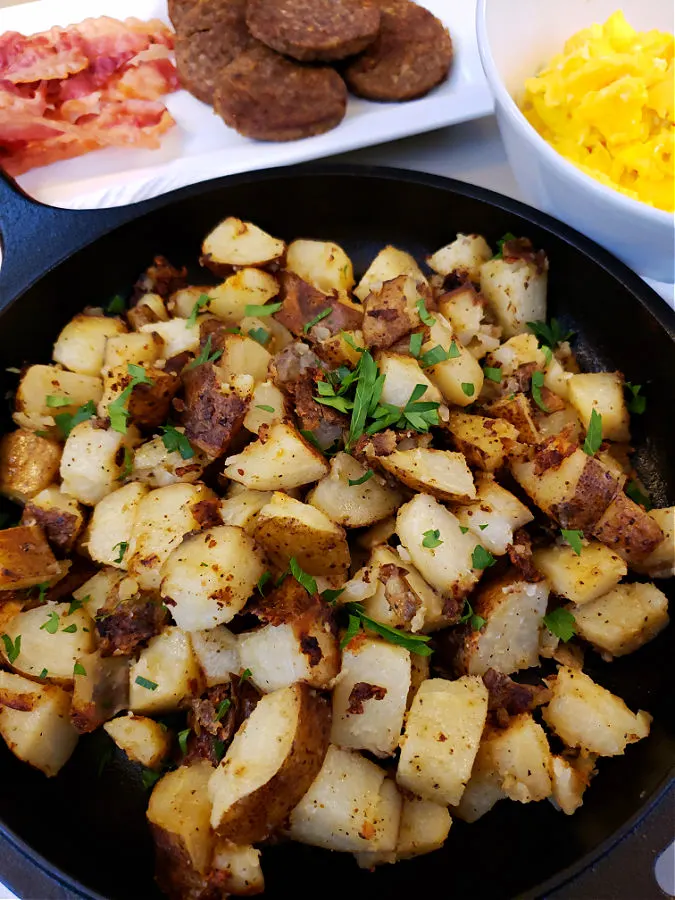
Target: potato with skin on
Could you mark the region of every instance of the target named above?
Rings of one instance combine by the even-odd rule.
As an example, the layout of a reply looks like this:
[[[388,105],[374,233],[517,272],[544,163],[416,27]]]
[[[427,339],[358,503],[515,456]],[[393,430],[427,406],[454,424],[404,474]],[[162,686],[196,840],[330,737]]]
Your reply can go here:
[[[426,262],[432,270],[443,276],[454,275],[464,279],[468,278],[471,282],[480,283],[480,270],[483,264],[492,258],[492,251],[483,236],[476,234],[468,234],[458,233],[455,240],[441,248],[427,258]]]
[[[401,799],[393,782],[386,778],[384,770],[357,752],[343,749],[330,744],[320,771],[309,789],[291,813],[289,833],[291,839],[310,845],[344,852],[365,853],[394,851],[399,830]]]
[[[338,244],[328,241],[297,239],[288,245],[285,263],[285,268],[320,290],[328,294],[332,292],[347,293],[352,289],[355,283],[352,264],[346,253]]]
[[[46,668],[49,680],[64,686],[72,685],[74,677],[74,665],[80,657],[94,650],[95,645],[94,638],[95,626],[92,618],[83,607],[70,612],[71,604],[67,603],[50,603],[20,612],[6,627],[5,632],[14,643],[21,636],[20,652],[11,666],[16,672],[31,677],[38,677]],[[7,665],[6,647],[2,646],[2,657]]]
[[[170,485],[153,490],[143,496],[139,503],[126,555],[128,571],[137,580],[140,587],[145,590],[159,589],[161,578],[161,567],[170,554],[181,542],[184,536],[190,532],[197,531],[217,520],[218,499],[214,492],[202,484],[191,485],[179,483]]]
[[[280,261],[286,253],[286,245],[282,240],[274,238],[254,224],[232,217],[228,217],[218,224],[207,236],[202,245],[201,264],[212,270],[216,274],[226,274],[234,268],[253,266],[259,268],[264,268]]]
[[[111,720],[103,725],[105,731],[132,762],[136,762],[150,769],[158,769],[170,752],[172,740],[171,733],[158,722],[152,719],[130,713]]]
[[[155,871],[160,888],[171,897],[198,897],[206,887],[206,879],[209,873],[214,846],[214,839],[209,823],[211,808],[207,788],[213,769],[208,762],[201,760],[188,766],[182,766],[165,774],[154,786],[148,805],[147,816],[155,847]]]
[[[527,803],[544,799],[550,796],[552,789],[550,773],[552,758],[545,732],[540,725],[536,723],[530,713],[523,713],[509,719],[506,729],[488,728],[481,745],[485,746],[492,766],[500,781],[501,789],[509,799],[522,803]]]
[[[207,688],[229,683],[231,674],[237,674],[244,668],[240,662],[238,638],[224,624],[214,628],[190,632],[190,636],[194,654],[201,669]]]
[[[327,750],[330,727],[330,708],[326,700],[306,685],[296,684],[263,696],[239,729],[225,756],[209,780],[208,795],[212,802],[211,826],[221,837],[247,844],[261,841],[283,822],[310,787],[321,768]]]
[[[169,626],[150,640],[145,648],[141,650],[138,660],[131,664],[129,681],[130,689],[129,706],[132,712],[142,714],[160,714],[179,709],[184,700],[201,695],[203,684],[203,677],[193,650],[190,635],[177,627]]]
[[[401,753],[396,776],[396,783],[425,799],[445,805],[457,805],[469,779],[487,716],[488,706],[488,691],[478,676],[464,676],[452,682],[437,678],[427,679],[420,685],[407,717],[404,733],[400,740]]]
[[[0,441],[0,493],[17,502],[24,503],[49,487],[58,475],[62,449],[59,443],[38,435],[27,429],[20,428],[1,436]]]
[[[514,375],[521,367],[533,364],[538,369],[544,369],[546,365],[546,357],[535,335],[529,332],[515,335],[506,340],[496,349],[487,356],[486,363],[490,366],[500,368],[502,377]]]
[[[646,558],[642,559],[639,563],[633,562],[630,567],[652,578],[667,578],[675,576],[675,507],[653,509],[648,514],[659,526],[664,536],[662,540]]]
[[[472,474],[463,455],[449,451],[421,447],[408,450],[396,450],[392,453],[378,458],[378,463],[388,472],[396,477],[411,489],[434,496],[440,500],[453,501],[467,501],[475,498],[476,492]]]
[[[657,636],[668,624],[668,597],[653,584],[633,583],[629,584],[618,584],[603,595],[573,611],[578,634],[586,640],[607,658],[619,657],[633,652]]]
[[[42,527],[49,543],[62,553],[71,551],[84,527],[85,520],[82,508],[76,499],[61,491],[57,485],[52,485],[39,493],[25,504],[21,520],[21,525],[38,525]]]
[[[138,332],[142,325],[163,321],[167,321],[169,317],[163,297],[155,293],[149,292],[142,295],[138,300],[134,306],[127,310],[127,320],[134,332]]]
[[[507,338],[527,331],[527,321],[545,321],[547,317],[546,313],[547,277],[548,262],[542,267],[533,262],[520,259],[512,260],[493,258],[482,265],[480,271],[480,290]]]
[[[419,299],[418,285],[414,279],[408,275],[400,275],[384,283],[369,293],[364,301],[363,330],[363,339],[366,346],[371,348],[386,349],[402,339],[412,330],[421,324],[417,303]]]
[[[380,285],[401,275],[408,275],[419,285],[421,297],[431,296],[428,282],[417,263],[411,255],[390,245],[380,251],[370,265],[353,292],[358,299],[363,302],[370,293],[379,289]]]
[[[76,664],[78,673],[74,680],[70,716],[72,724],[80,734],[93,732],[103,724],[128,707],[129,689],[129,657],[111,656],[103,657],[98,649],[79,657]]]
[[[664,533],[655,518],[651,516],[639,505],[627,496],[623,491],[619,490],[599,518],[594,522],[592,535],[602,542],[625,559],[631,567],[641,563],[653,553],[664,539]]]
[[[42,365],[32,365],[25,371],[19,383],[15,398],[15,411],[13,417],[17,425],[35,431],[44,431],[54,437],[62,436],[55,424],[55,416],[62,414],[74,415],[80,407],[92,401],[96,404],[100,399],[103,388],[101,378],[65,371],[56,366]],[[58,397],[62,405],[58,406],[48,406],[47,397]]]
[[[100,428],[90,419],[77,424],[71,431],[64,446],[60,467],[60,473],[62,480],[62,489],[86,506],[94,506],[101,500],[119,487],[119,480],[122,470],[120,461],[124,448],[133,446],[138,440],[138,434],[134,428],[128,428],[126,434],[122,434],[110,428]]]
[[[244,529],[247,534],[253,537],[259,513],[272,497],[274,492],[249,490],[244,488],[242,492],[221,501],[220,514],[224,525],[236,526]]]
[[[513,569],[505,575],[483,587],[472,598],[472,606],[475,614],[483,618],[486,623],[478,630],[465,627],[455,661],[456,669],[464,674],[483,675],[490,668],[506,675],[539,665],[539,639],[543,616],[546,612],[549,590],[545,581],[531,583],[524,580]]]
[[[349,484],[363,479],[369,470],[352,456],[341,451],[330,460],[330,472],[316,484],[307,497],[307,502],[324,513],[334,522],[346,528],[355,528],[367,526],[384,519],[393,514],[400,505],[403,498],[400,492],[392,488],[374,473],[361,484]]]
[[[332,720],[331,743],[348,749],[366,750],[379,757],[391,756],[398,746],[411,682],[411,653],[406,649],[368,636],[361,640],[352,642],[343,650],[341,670],[332,692]]]
[[[427,494],[418,494],[399,510],[397,517],[397,535],[410,555],[411,561],[431,587],[443,594],[459,598],[467,594],[477,582],[481,573],[472,566],[472,554],[477,544],[474,535],[462,533],[458,520],[451,512]],[[438,531],[439,545],[431,548],[424,546],[425,533]]]
[[[120,318],[101,315],[94,316],[79,312],[61,331],[54,345],[53,360],[73,372],[80,374],[98,377],[104,364],[104,358],[107,340],[112,337],[125,334],[127,330],[126,326]]]
[[[421,369],[417,361],[412,357],[387,351],[377,353],[376,360],[380,373],[384,375],[385,379],[380,400],[380,404],[390,404],[403,409],[409,401],[411,396],[417,385],[424,385],[426,389],[417,402],[435,402],[439,404],[443,402],[443,396]]]
[[[606,440],[617,441],[630,441],[630,419],[623,392],[623,377],[620,372],[574,373],[567,383],[569,401],[576,410],[583,425],[587,430],[593,410],[601,416],[602,437]]]
[[[98,414],[102,419],[110,415],[111,404],[122,401],[122,408],[129,414],[129,420],[139,427],[147,431],[156,430],[168,419],[171,409],[171,401],[180,388],[180,377],[174,372],[164,372],[161,368],[149,366],[143,367],[144,377],[148,380],[141,383],[135,383],[127,365],[105,371],[104,377],[104,391],[97,408]],[[124,393],[130,389],[130,393],[125,398]]]
[[[456,411],[451,411],[446,427],[457,450],[463,453],[469,465],[488,472],[493,472],[505,465],[508,459],[518,447],[518,431],[512,424],[502,419],[492,418]]]
[[[0,530],[0,592],[10,590],[18,590],[46,582],[52,583],[62,576],[65,564],[56,560],[46,540],[43,529],[37,525],[20,525],[15,527]]]
[[[171,613],[177,625],[187,631],[196,631],[227,623],[243,608],[265,570],[263,558],[252,538],[241,528],[223,524],[186,537],[170,554],[162,565],[160,593],[165,600],[172,600]]]
[[[40,684],[16,674],[0,671],[0,734],[13,754],[49,777],[55,776],[69,759],[78,741],[78,734],[71,724],[69,716],[70,694],[58,686],[50,684]]]
[[[501,486],[491,474],[479,472],[475,475],[476,497],[472,502],[453,505],[452,510],[461,525],[469,529],[489,551],[496,555],[506,554],[508,545],[513,542],[515,532],[532,521],[534,517],[530,510],[513,494]]]
[[[484,410],[491,415],[511,423],[518,431],[519,440],[526,444],[538,444],[541,440],[541,436],[533,415],[534,408],[528,397],[521,391],[496,400]]]
[[[285,423],[277,423],[271,426],[264,440],[260,439],[250,444],[240,453],[227,459],[224,473],[225,477],[238,482],[251,489],[278,491],[290,489],[319,480],[328,473],[328,465],[324,457],[302,437],[296,429]]]
[[[286,568],[293,556],[303,570],[312,575],[345,575],[350,562],[350,555],[344,529],[330,520],[323,512],[313,506],[296,500],[281,492],[275,492],[269,502],[263,507],[258,515],[254,535],[256,542],[263,548],[271,562],[281,570]]]
[[[617,585],[620,580],[627,574],[627,567],[624,561],[616,554],[599,542],[590,541],[582,544],[580,556],[568,544],[558,544],[535,551],[533,555],[533,564],[544,576],[555,593],[572,601],[577,607],[596,599]]]
[[[251,896],[264,892],[264,878],[260,863],[261,851],[249,845],[238,845],[223,839],[216,839],[211,864],[211,874],[223,878],[228,894],[235,896]]]
[[[561,666],[556,675],[545,682],[552,691],[551,701],[543,710],[543,717],[546,724],[569,747],[578,747],[583,751],[601,756],[615,756],[623,754],[627,745],[647,737],[652,718],[647,712],[640,710],[636,715],[627,707],[623,700],[596,683],[582,671]]]
[[[105,565],[127,570],[127,553],[120,555],[121,545],[129,545],[131,534],[141,499],[148,493],[148,486],[138,482],[131,482],[103,498],[94,508],[84,543],[92,559]]]

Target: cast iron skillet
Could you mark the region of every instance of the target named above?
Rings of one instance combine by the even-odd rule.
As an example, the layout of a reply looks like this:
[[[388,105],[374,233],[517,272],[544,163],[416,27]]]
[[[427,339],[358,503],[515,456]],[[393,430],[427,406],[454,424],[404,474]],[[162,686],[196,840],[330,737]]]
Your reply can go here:
[[[421,258],[461,232],[480,232],[493,242],[507,231],[530,237],[550,258],[549,312],[577,331],[576,347],[584,367],[621,369],[629,381],[645,385],[649,403],[635,435],[643,475],[659,505],[675,502],[675,453],[671,452],[675,403],[675,316],[641,280],[597,245],[542,213],[488,191],[441,178],[395,170],[323,166],[269,171],[200,184],[137,206],[99,212],[66,212],[38,206],[0,182],[0,215],[5,257],[0,279],[0,389],[3,395],[17,383],[4,369],[28,361],[47,361],[57,332],[76,311],[126,292],[156,253],[196,270],[200,241],[226,214],[248,219],[277,236],[334,239],[345,247],[361,272],[385,242],[401,246]],[[264,855],[267,898],[304,897],[401,898],[450,890],[454,896],[490,897],[540,896],[572,877],[635,825],[668,786],[675,756],[675,714],[673,672],[673,627],[645,648],[608,666],[589,652],[586,667],[590,675],[624,698],[631,708],[643,707],[655,715],[651,736],[617,759],[604,759],[581,810],[571,818],[561,815],[546,802],[531,804],[502,803],[474,826],[456,821],[443,851],[370,874],[359,870],[350,857],[295,845],[272,847]],[[152,847],[143,821],[147,796],[134,769],[118,756],[98,775],[99,758],[107,737],[99,733],[84,739],[59,777],[49,780],[19,762],[1,745],[0,830],[48,872],[88,897],[157,899],[152,876]],[[661,585],[674,596],[672,581]]]

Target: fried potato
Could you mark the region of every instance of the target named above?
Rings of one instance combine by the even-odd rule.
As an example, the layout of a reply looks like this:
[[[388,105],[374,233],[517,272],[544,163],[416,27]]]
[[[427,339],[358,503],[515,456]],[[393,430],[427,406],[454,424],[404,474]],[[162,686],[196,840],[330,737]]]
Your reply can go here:
[[[474,283],[479,283],[481,266],[493,257],[492,251],[482,235],[458,233],[454,241],[438,250],[426,260],[430,268],[437,273],[444,276],[453,275],[463,279],[467,278]]]
[[[443,403],[443,398],[440,392],[424,373],[415,358],[387,351],[378,353],[377,361],[380,372],[385,376],[380,402],[403,408],[407,405],[414,390],[417,385],[424,385],[426,390],[417,401],[422,402],[432,402]]]
[[[42,528],[49,543],[62,553],[71,551],[84,526],[84,512],[77,500],[60,490],[58,486],[52,485],[39,493],[25,504],[21,521],[21,525],[38,525]]]
[[[200,332],[197,323],[193,326],[188,325],[187,320],[180,318],[175,318],[164,322],[154,322],[140,326],[139,331],[145,335],[157,334],[163,340],[162,359],[169,359],[184,352],[198,352]]]
[[[552,796],[548,798],[553,804],[557,808],[567,815],[571,815],[583,804],[583,795],[590,782],[590,776],[582,771],[563,756],[552,756],[551,769]]]
[[[255,540],[264,550],[271,561],[280,569],[285,569],[291,557],[295,557],[302,569],[312,575],[344,574],[349,565],[350,555],[344,530],[318,509],[294,499],[281,492],[275,492],[269,502],[263,507],[258,515],[254,533]]]
[[[464,283],[459,287],[441,295],[438,301],[439,310],[451,326],[453,332],[461,344],[467,347],[473,339],[479,334],[485,313],[484,301],[470,283]]]
[[[634,583],[630,584],[618,584],[603,595],[574,611],[578,634],[601,652],[614,658],[633,652],[659,634],[669,624],[667,596],[652,584]]]
[[[523,713],[510,719],[505,729],[489,729],[482,740],[482,745],[486,748],[491,765],[499,780],[501,789],[507,797],[521,803],[527,803],[544,799],[551,794],[552,786],[549,772],[552,764],[552,759],[546,735],[541,726],[537,724],[529,713]]]
[[[123,367],[125,371],[128,365],[152,366],[162,357],[164,346],[163,339],[155,332],[146,333],[132,332],[133,333],[115,335],[106,339],[103,363],[104,374],[112,369]]]
[[[260,439],[249,445],[239,454],[230,457],[226,460],[225,477],[256,490],[285,490],[315,481],[327,474],[328,466],[323,456],[314,448],[290,425],[283,423],[275,423],[270,428],[265,440]]]
[[[101,378],[65,371],[56,366],[35,365],[28,368],[21,379],[16,394],[14,420],[17,425],[36,431],[44,431],[56,437],[60,435],[55,426],[55,415],[66,414],[74,415],[79,408],[92,400],[95,404],[100,400],[103,388]]]
[[[630,441],[630,420],[623,392],[623,376],[618,372],[573,374],[567,383],[569,401],[576,410],[585,428],[587,429],[593,409],[602,416],[602,435],[605,440],[619,441]]]
[[[266,381],[268,368],[272,355],[260,343],[248,336],[241,334],[226,334],[221,341],[222,355],[217,362],[217,367],[223,380],[230,384],[237,375],[250,375],[256,384]]]
[[[80,313],[75,315],[61,331],[54,346],[53,357],[55,361],[71,371],[79,374],[99,377],[103,365],[107,340],[112,337],[126,333],[127,329],[123,321],[119,317],[97,316]]]
[[[223,283],[215,287],[208,288],[209,304],[204,308],[227,324],[235,326],[246,316],[246,306],[261,306],[278,294],[279,286],[277,279],[269,273],[256,268],[244,267],[230,275]]]
[[[156,437],[143,443],[134,450],[132,468],[130,476],[133,482],[139,482],[152,488],[164,487],[171,484],[182,483],[193,484],[198,480],[209,461],[207,456],[200,448],[192,446],[193,455],[185,460],[178,450],[168,451],[162,437]],[[184,433],[184,428],[176,428],[177,432]]]
[[[104,605],[114,605],[106,602],[116,596],[120,583],[126,576],[125,572],[113,567],[104,567],[97,572],[80,587],[73,591],[73,598],[86,605],[86,609],[93,618]]]
[[[152,638],[130,667],[130,689],[129,706],[134,713],[147,714],[162,714],[179,708],[184,701],[201,693],[203,683],[201,671],[192,647],[190,636],[179,628],[170,626],[164,629],[162,633]]]
[[[429,286],[427,280],[413,257],[409,254],[392,246],[386,246],[374,259],[353,292],[356,297],[363,302],[369,293],[377,291],[382,284],[401,275],[411,276],[425,295],[429,295]]]
[[[67,565],[56,560],[46,540],[42,528],[37,525],[21,525],[16,527],[0,530],[0,592],[28,588],[41,583],[51,583],[59,579],[67,569]]]
[[[103,498],[94,508],[85,539],[85,544],[89,554],[94,561],[127,570],[127,553],[120,554],[120,548],[129,546],[132,531],[139,505],[142,499],[148,492],[148,486],[138,482],[131,482]]]
[[[330,708],[328,702],[306,685],[297,684],[263,696],[237,733],[224,758],[211,777],[208,789],[212,801],[211,826],[222,837],[242,843],[254,843],[264,839],[283,822],[307,791],[321,768],[327,750],[330,726]]]
[[[631,565],[636,571],[646,574],[652,578],[668,578],[675,575],[675,507],[670,507],[650,510],[649,515],[659,526],[664,536],[662,540],[649,555],[638,563],[632,561]]]
[[[468,504],[456,504],[451,508],[461,525],[468,529],[492,554],[501,555],[506,554],[508,545],[513,542],[515,531],[531,522],[534,517],[528,508],[510,492],[501,486],[491,474],[479,472],[476,477],[476,498]]]
[[[480,270],[480,285],[481,293],[486,300],[505,336],[509,337],[526,331],[528,321],[546,321],[547,265],[542,272],[535,262],[530,262],[520,259],[513,261],[494,258],[484,263]]]
[[[60,467],[63,490],[86,506],[94,506],[101,500],[119,487],[119,481],[122,471],[123,449],[137,442],[137,432],[130,427],[124,435],[110,428],[97,428],[92,419],[77,424],[71,431],[64,446]]]
[[[296,274],[305,281],[327,294],[333,292],[348,293],[355,284],[351,260],[340,246],[333,242],[299,239],[290,243],[287,250],[285,263],[286,269]]]
[[[202,245],[201,263],[209,268],[217,274],[225,274],[235,267],[253,266],[262,268],[280,260],[286,252],[286,246],[283,241],[272,237],[257,226],[233,217],[228,217],[207,235]]]
[[[361,484],[349,484],[360,480],[366,476],[368,470],[352,456],[341,451],[330,460],[330,472],[316,484],[307,497],[307,502],[324,513],[334,522],[347,528],[354,528],[367,526],[386,518],[396,511],[403,499],[401,493],[392,488],[376,475],[372,475]]]
[[[78,674],[74,679],[74,686],[70,714],[71,722],[79,734],[90,733],[128,707],[129,693],[129,659],[125,657],[102,656],[99,650],[78,657],[76,664]]]
[[[452,815],[468,823],[472,823],[476,821],[492,809],[495,804],[506,797],[501,785],[501,779],[495,770],[490,751],[490,743],[488,737],[491,732],[486,729],[477,752],[469,781],[466,786],[458,805],[451,807]]]
[[[596,599],[617,585],[620,580],[627,574],[627,567],[624,561],[614,552],[600,543],[592,541],[582,545],[580,556],[569,545],[557,545],[535,551],[533,558],[534,565],[546,578],[551,588],[555,593],[572,601],[575,605],[580,606]]]
[[[273,492],[265,491],[255,491],[244,488],[241,492],[222,501],[220,507],[220,514],[224,524],[243,528],[246,533],[253,536],[260,511],[269,501],[273,497]]]
[[[194,653],[203,674],[207,688],[222,684],[230,683],[230,674],[241,672],[242,667],[239,655],[239,643],[236,635],[232,634],[225,626],[221,625],[213,628],[191,632],[190,636]]]
[[[111,720],[102,727],[130,760],[151,769],[159,768],[170,752],[172,740],[170,732],[161,724],[150,718],[139,716],[130,713]]]
[[[222,878],[229,894],[235,896],[251,896],[264,892],[264,878],[260,863],[261,851],[249,845],[238,845],[223,839],[216,839],[211,866],[212,875]]]
[[[519,440],[527,444],[536,444],[541,440],[541,436],[533,416],[533,407],[528,397],[522,391],[502,398],[490,404],[485,410],[491,415],[511,423],[517,429]]]
[[[163,297],[155,293],[149,292],[142,295],[138,300],[134,306],[127,310],[127,320],[134,331],[138,332],[142,325],[149,324],[154,322],[167,321],[169,317]]]
[[[615,552],[619,554],[631,565],[640,564],[654,552],[664,539],[664,534],[655,518],[651,517],[645,510],[622,492],[618,491],[599,519],[594,522],[592,534]]]
[[[24,503],[51,485],[58,474],[62,449],[58,443],[38,435],[29,430],[21,428],[4,435],[0,440],[0,493],[15,501]]]
[[[446,807],[418,797],[406,796],[403,802],[399,832],[396,848],[396,860],[407,859],[426,854],[434,851],[442,847],[449,833],[452,822],[450,815]]]
[[[500,419],[452,411],[446,426],[457,450],[463,453],[469,464],[488,472],[493,472],[504,466],[511,453],[517,449],[518,431],[512,424]]]
[[[427,367],[424,371],[432,382],[440,391],[446,401],[458,406],[468,406],[476,400],[481,392],[484,380],[483,370],[474,356],[458,341],[454,339],[452,329],[447,321],[441,315],[436,315],[430,330],[429,340],[422,345],[421,361],[424,361],[426,354],[435,351],[439,346],[450,358]]]
[[[244,427],[249,431],[257,435],[261,426],[268,425],[284,420],[288,414],[285,396],[279,388],[269,381],[263,381],[256,384],[251,398],[249,407],[243,422]]]
[[[468,467],[464,454],[428,448],[417,448],[409,450],[396,450],[392,453],[378,458],[379,464],[387,471],[413,490],[431,495],[441,500],[469,500],[475,498],[476,492],[472,474]]]

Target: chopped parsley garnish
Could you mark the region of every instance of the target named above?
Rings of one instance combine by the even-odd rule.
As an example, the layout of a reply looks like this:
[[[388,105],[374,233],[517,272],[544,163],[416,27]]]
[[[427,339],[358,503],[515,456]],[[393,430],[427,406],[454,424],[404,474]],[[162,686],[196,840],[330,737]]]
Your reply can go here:
[[[340,589],[327,589],[323,591],[320,595],[323,600],[329,604],[333,604],[344,591],[344,587]]]
[[[502,372],[501,368],[497,367],[493,367],[485,366],[483,369],[484,377],[489,380],[496,383],[500,383],[502,379]]]
[[[447,352],[442,346],[438,345],[423,354],[420,360],[420,365],[424,368],[428,368],[451,359],[458,358],[462,355],[457,346],[454,340]]]
[[[118,481],[123,481],[131,476],[133,464],[133,452],[129,447],[125,446],[124,449],[124,456],[120,474],[117,478]]]
[[[561,535],[566,542],[572,549],[577,556],[580,556],[582,551],[582,541],[584,536],[582,530],[571,530],[561,529]]]
[[[317,594],[317,585],[315,579],[301,568],[295,557],[291,557],[289,563],[290,573],[301,586],[311,595]]]
[[[468,598],[465,602],[463,613],[458,622],[458,624],[469,624],[473,631],[478,631],[485,625],[487,620],[474,612]]]
[[[361,621],[358,616],[351,614],[349,616],[347,628],[340,642],[340,649],[344,650],[355,636],[361,631]]]
[[[642,387],[641,385],[635,385],[629,382],[625,382],[624,386],[631,395],[630,399],[627,402],[627,407],[630,412],[636,414],[644,414],[646,407],[646,397],[640,394]]]
[[[541,390],[544,385],[544,381],[545,377],[542,371],[537,370],[532,373],[531,388],[532,397],[539,408],[546,413],[550,413],[549,409],[542,400]]]
[[[67,626],[62,629],[62,633],[76,633],[77,631],[77,626],[75,623],[71,623],[73,624]]]
[[[54,634],[57,632],[59,624],[59,615],[53,611],[48,614],[48,619],[40,626],[40,630],[44,630],[50,634]]]
[[[473,383],[462,383],[461,386],[463,393],[468,397],[474,396],[475,392],[475,387]]]
[[[273,413],[275,412],[275,408],[273,406],[269,405],[262,404],[258,404],[255,408],[260,409],[269,413]]]
[[[197,318],[200,310],[209,303],[210,299],[207,294],[201,294],[194,305],[189,316],[186,321],[186,327],[191,328],[197,324]]]
[[[420,354],[423,341],[423,333],[414,333],[410,335],[409,344],[409,351],[413,356],[417,358]]]
[[[221,721],[224,715],[227,713],[231,706],[231,700],[227,698],[221,701],[216,712],[216,721]]]
[[[440,529],[434,529],[432,530],[428,530],[423,533],[423,537],[422,546],[428,549],[433,549],[444,543],[440,538]]]
[[[541,348],[544,355],[545,363],[545,367],[548,368],[552,362],[553,354],[551,348],[547,346],[544,346]]]
[[[390,427],[404,429],[408,428],[420,432],[427,432],[431,426],[439,425],[438,410],[440,404],[432,401],[418,402],[427,390],[427,385],[418,384],[414,389],[408,402],[403,410],[390,404],[378,405],[373,414],[374,422],[365,430],[369,435]]]
[[[503,245],[508,241],[516,240],[516,236],[509,232],[506,232],[497,242],[498,250],[492,259],[503,259]]]
[[[38,678],[42,679],[46,678],[48,674],[48,670],[45,668],[43,668],[40,673],[39,672]]]
[[[13,642],[9,635],[3,633],[2,638],[7,658],[10,664],[13,664],[19,655],[21,650],[21,635],[18,635]]]
[[[479,530],[483,531],[488,528],[488,523],[484,523],[486,524],[480,524],[479,526]]]
[[[251,670],[247,667],[243,672],[240,677],[240,684],[243,683],[251,678],[252,674]]]
[[[469,529],[467,526],[460,525],[459,527],[462,534],[464,534],[468,533]]]
[[[162,436],[162,442],[167,451],[172,452],[178,451],[182,459],[186,460],[194,457],[195,452],[185,434],[171,425],[161,426]]]
[[[262,327],[255,328],[249,329],[248,334],[251,338],[261,345],[264,346],[269,340],[271,336],[271,333]]]
[[[69,616],[78,610],[82,608],[85,601],[81,601],[74,598],[71,601],[68,611],[66,615]]]
[[[547,346],[553,350],[561,343],[568,340],[574,335],[573,331],[564,332],[561,327],[557,319],[552,318],[549,326],[543,321],[526,322],[528,329],[538,338],[539,342]]]
[[[44,603],[46,599],[46,594],[50,587],[51,586],[49,582],[44,582],[33,586],[38,589],[38,595],[37,602],[40,604]]]
[[[379,375],[376,363],[370,352],[364,351],[355,370],[356,380],[356,387],[353,404],[349,435],[347,446],[352,447],[358,440],[364,432],[367,416],[374,413],[380,398],[384,381],[384,376]]]
[[[72,403],[71,399],[67,397],[52,395],[46,395],[46,406],[49,408],[58,408],[68,406]]]
[[[333,308],[329,307],[323,310],[312,319],[304,325],[303,330],[303,334],[308,334],[312,327],[313,327],[321,321],[332,313],[332,309]]]
[[[300,429],[299,432],[305,440],[309,443],[316,449],[323,454],[323,451],[314,433],[310,430]]]
[[[135,683],[141,687],[151,691],[155,691],[158,687],[157,683],[142,676],[137,676],[135,679]]]
[[[648,494],[642,492],[638,484],[635,480],[632,480],[625,485],[625,492],[628,497],[636,503],[644,507],[647,512],[653,508],[653,505]]]
[[[86,671],[84,667],[80,663],[76,662],[73,669],[73,674],[79,676],[86,676]]]
[[[128,542],[123,541],[113,546],[112,551],[113,552],[119,548],[119,552],[118,557],[113,560],[115,563],[119,564],[121,563],[128,548]]]
[[[143,768],[141,775],[144,788],[148,790],[154,786],[161,776],[161,773],[160,773],[148,768]]]
[[[477,545],[472,552],[472,564],[473,568],[483,570],[496,564],[496,560],[492,553],[486,549],[481,545]]]
[[[181,731],[177,735],[178,743],[182,754],[184,757],[187,753],[187,741],[191,731],[190,727]]]
[[[416,303],[416,307],[418,311],[420,319],[426,326],[431,327],[436,323],[436,319],[429,313],[426,307],[424,299],[419,298]]]
[[[352,480],[353,479],[348,479],[349,486],[357,486],[363,484],[373,477],[374,473],[373,469],[368,469],[362,477]]]
[[[121,434],[126,434],[127,428],[127,424],[130,414],[126,406],[134,388],[140,384],[154,385],[154,383],[147,375],[143,367],[135,364],[127,364],[127,372],[131,377],[131,381],[115,400],[108,405],[108,412],[111,428]]]
[[[568,641],[573,637],[576,632],[576,621],[571,612],[561,607],[550,612],[543,617],[544,624],[550,632],[564,642]]]
[[[392,643],[405,648],[414,653],[424,656],[431,655],[432,651],[428,646],[429,636],[409,633],[380,623],[368,616],[360,603],[348,603],[346,607],[349,617],[348,627],[341,643],[341,648],[345,647],[358,632],[361,624],[365,629],[375,633]]]
[[[271,571],[265,571],[258,580],[257,585],[257,590],[262,594],[265,586],[273,577]]]
[[[246,305],[244,313],[245,317],[257,317],[274,315],[276,313],[282,308],[284,302],[279,302],[263,305]]]
[[[74,414],[64,413],[58,414],[54,416],[55,423],[63,437],[67,438],[75,426],[87,420],[96,415],[96,407],[94,401],[90,400],[85,404],[78,408]]]
[[[209,335],[205,344],[198,356],[185,366],[186,371],[203,364],[214,362],[222,356],[223,351],[222,349],[212,352],[212,335]]]
[[[124,298],[118,294],[111,299],[105,308],[106,315],[119,315],[125,312],[126,306]]]
[[[584,443],[582,448],[587,455],[592,456],[597,452],[602,442],[602,416],[593,408],[591,415]]]
[[[222,740],[216,739],[213,744],[214,753],[216,757],[219,762],[223,757],[225,753],[225,744]]]
[[[336,393],[335,388],[330,383],[320,380],[317,384],[318,396],[315,396],[315,401],[323,405],[333,408],[342,413],[347,413],[353,409],[353,402],[347,398]]]

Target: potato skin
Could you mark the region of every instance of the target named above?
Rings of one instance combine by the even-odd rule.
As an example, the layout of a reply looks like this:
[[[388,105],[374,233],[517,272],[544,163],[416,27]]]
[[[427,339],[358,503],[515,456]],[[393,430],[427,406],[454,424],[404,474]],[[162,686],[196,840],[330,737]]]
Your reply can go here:
[[[61,447],[57,442],[49,440],[22,427],[12,432],[5,434],[0,441],[0,493],[16,501],[25,502],[50,485],[57,476],[61,457]]]
[[[269,781],[252,793],[243,797],[229,808],[216,829],[219,835],[241,844],[256,843],[267,837],[275,827],[280,824],[307,791],[320,770],[328,748],[331,726],[331,708],[327,699],[304,684],[296,684],[294,688],[300,696],[301,707],[298,716],[298,726],[289,752],[281,767]]]

